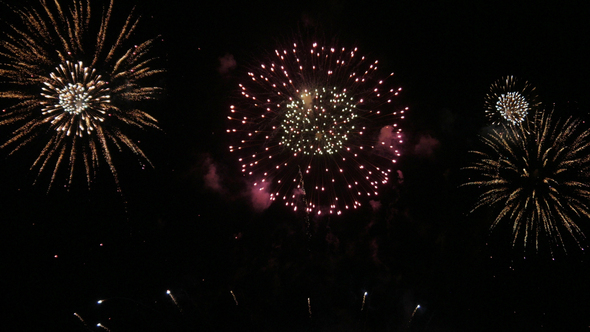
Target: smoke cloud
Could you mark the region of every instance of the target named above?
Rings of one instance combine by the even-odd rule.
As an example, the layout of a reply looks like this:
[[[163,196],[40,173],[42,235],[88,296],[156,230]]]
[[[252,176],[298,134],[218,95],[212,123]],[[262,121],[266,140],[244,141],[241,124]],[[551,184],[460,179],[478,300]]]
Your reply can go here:
[[[231,54],[227,54],[222,57],[219,58],[220,65],[218,68],[218,72],[223,75],[227,74],[228,73],[232,70],[236,68],[237,65],[233,55]]]
[[[216,192],[220,193],[224,191],[221,184],[221,180],[218,174],[217,170],[217,166],[214,162],[211,157],[207,156],[204,162],[205,173],[204,178],[204,183],[205,187],[210,189]]]
[[[266,210],[270,206],[272,202],[270,199],[270,194],[268,191],[267,187],[260,184],[256,185],[252,184],[249,185],[248,197],[249,196],[252,207],[255,211],[260,212]]]
[[[441,144],[438,140],[429,135],[420,136],[418,143],[414,147],[414,154],[425,157],[429,157],[433,155],[435,149]]]

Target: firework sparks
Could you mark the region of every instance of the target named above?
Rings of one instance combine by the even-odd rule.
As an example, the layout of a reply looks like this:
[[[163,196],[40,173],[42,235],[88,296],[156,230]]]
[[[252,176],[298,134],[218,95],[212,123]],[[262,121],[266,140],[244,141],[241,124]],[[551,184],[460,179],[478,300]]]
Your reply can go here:
[[[368,293],[366,292],[365,291],[363,297],[362,302],[361,311],[363,311],[365,306],[366,298]]]
[[[145,79],[163,71],[149,68],[154,59],[148,56],[155,39],[148,40],[138,44],[132,44],[128,39],[135,32],[139,19],[131,12],[121,30],[111,36],[110,24],[113,0],[96,22],[98,33],[90,32],[95,22],[91,19],[89,2],[73,0],[70,8],[63,8],[57,1],[52,4],[41,0],[39,8],[13,9],[21,24],[10,24],[1,45],[0,55],[6,60],[0,66],[0,77],[5,88],[0,94],[0,98],[13,103],[0,117],[0,125],[12,125],[17,126],[10,138],[0,147],[12,149],[11,154],[33,141],[42,139],[46,142],[31,167],[40,173],[51,168],[50,189],[61,166],[68,168],[67,186],[71,185],[75,166],[81,162],[84,166],[88,185],[92,182],[99,164],[105,160],[119,189],[119,181],[111,154],[112,150],[121,150],[126,147],[143,160],[151,164],[138,145],[124,133],[125,127],[157,128],[156,121],[152,116],[138,109],[129,108],[129,103],[155,98],[160,92],[160,88],[140,85]],[[116,41],[111,45],[107,45],[107,39]]]
[[[295,210],[301,201],[308,212],[341,214],[345,210],[359,207],[364,199],[378,195],[379,186],[386,184],[396,160],[400,155],[399,147],[402,142],[402,131],[397,122],[402,119],[407,108],[396,108],[393,101],[402,89],[388,86],[377,70],[379,61],[370,61],[357,53],[357,49],[323,47],[314,42],[310,45],[294,44],[290,47],[275,51],[270,59],[249,71],[250,81],[240,85],[243,103],[231,106],[230,127],[227,132],[237,137],[237,144],[230,146],[230,151],[237,153],[243,172],[260,192],[268,192],[272,201],[279,199]],[[380,136],[385,127],[387,135]]]
[[[539,238],[544,233],[551,242],[563,246],[562,231],[569,233],[579,246],[584,234],[575,222],[581,219],[590,217],[590,207],[588,203],[590,199],[590,132],[579,128],[580,121],[569,118],[564,121],[553,121],[551,113],[533,117],[518,125],[504,125],[482,139],[488,152],[473,151],[479,158],[472,166],[466,168],[478,171],[479,179],[465,184],[478,187],[484,191],[479,198],[474,210],[485,206],[493,209],[497,214],[492,224],[491,230],[503,221],[512,222],[513,246],[520,237],[526,246],[528,242],[534,241],[536,250],[539,250]]]
[[[526,81],[521,81],[512,76],[508,76],[495,81],[491,86],[489,91],[485,98],[485,102],[484,106],[486,115],[491,123],[497,125],[507,122],[511,124],[516,124],[522,122],[528,114],[540,107],[540,103],[537,99],[536,89]]]

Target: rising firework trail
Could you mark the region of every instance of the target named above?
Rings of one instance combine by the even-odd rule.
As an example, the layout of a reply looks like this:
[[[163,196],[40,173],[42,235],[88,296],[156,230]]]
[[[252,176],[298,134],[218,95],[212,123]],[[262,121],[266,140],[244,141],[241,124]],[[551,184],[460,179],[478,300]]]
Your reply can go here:
[[[238,305],[238,302],[236,297],[233,291],[234,290],[230,290],[230,292],[236,305]]]
[[[108,332],[111,332],[111,330],[107,327],[100,323],[96,323],[98,324],[96,326],[101,328]]]
[[[409,320],[407,324],[408,328],[409,327],[417,311],[420,307],[420,305],[418,304],[413,311]]]
[[[14,128],[11,136],[0,147],[10,149],[12,155],[26,146],[41,144],[31,168],[40,174],[47,170],[52,173],[48,188],[54,183],[61,167],[66,169],[67,187],[71,185],[75,169],[83,167],[89,187],[95,177],[99,164],[106,163],[119,189],[119,180],[111,152],[127,148],[137,155],[142,165],[150,162],[136,142],[125,133],[130,128],[157,128],[156,119],[136,107],[135,103],[155,98],[161,91],[160,87],[149,86],[149,79],[163,70],[150,68],[155,59],[149,55],[155,40],[151,39],[137,43],[131,40],[140,19],[132,12],[119,29],[111,27],[113,0],[97,16],[91,15],[90,1],[72,0],[67,8],[57,1],[40,1],[38,8],[11,8],[17,20],[6,27],[0,42],[0,101],[5,99],[7,107],[0,114],[0,124]]]
[[[170,290],[167,290],[166,294],[169,295],[172,300],[177,307],[180,312],[182,312],[182,309],[174,296],[171,292]]]
[[[371,61],[358,53],[357,49],[302,42],[289,45],[278,49],[259,64],[250,68],[248,80],[240,84],[241,100],[231,107],[229,132],[235,139],[229,150],[237,154],[243,173],[258,191],[268,194],[269,200],[279,200],[296,211],[303,201],[306,212],[339,214],[348,209],[356,209],[364,201],[377,198],[380,187],[389,182],[403,142],[402,130],[398,123],[408,109],[397,106],[396,97],[402,89],[387,84],[391,75],[380,75],[377,60]]]

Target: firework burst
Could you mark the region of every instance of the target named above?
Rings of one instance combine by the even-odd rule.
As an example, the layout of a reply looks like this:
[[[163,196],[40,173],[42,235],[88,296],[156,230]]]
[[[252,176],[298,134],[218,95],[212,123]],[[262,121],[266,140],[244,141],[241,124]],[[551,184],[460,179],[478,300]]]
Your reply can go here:
[[[536,89],[526,81],[521,81],[512,76],[508,76],[495,81],[491,86],[489,91],[485,98],[485,104],[484,106],[487,117],[492,124],[497,125],[504,123],[516,124],[522,122],[529,113],[538,109],[541,103],[537,99]]]
[[[472,151],[479,158],[473,165],[466,168],[477,171],[480,179],[464,184],[478,187],[483,191],[474,209],[488,207],[497,213],[491,227],[492,230],[501,222],[512,223],[513,246],[519,238],[523,240],[526,248],[527,243],[534,242],[538,252],[540,237],[544,235],[553,244],[564,245],[563,233],[570,234],[579,246],[585,235],[576,223],[582,220],[590,218],[590,132],[579,128],[580,121],[569,118],[564,121],[554,121],[550,113],[532,117],[517,125],[504,125],[482,138],[487,151]]]
[[[400,155],[399,146],[402,142],[402,132],[396,121],[404,118],[405,109],[394,106],[394,99],[402,89],[388,86],[385,78],[377,71],[378,61],[370,61],[353,49],[320,46],[316,43],[306,45],[296,43],[289,47],[275,50],[268,60],[249,71],[249,81],[239,85],[242,97],[242,103],[231,106],[230,127],[227,131],[236,137],[237,144],[230,146],[230,151],[239,154],[242,171],[259,191],[268,193],[271,200],[280,200],[295,210],[301,201],[308,212],[341,214],[343,210],[357,208],[363,200],[378,195],[379,186],[387,183],[396,160]]]
[[[156,119],[139,109],[131,108],[130,103],[155,98],[161,88],[141,85],[145,79],[163,71],[149,68],[154,59],[148,55],[155,39],[151,39],[138,44],[130,44],[129,37],[135,32],[139,19],[133,12],[128,16],[121,29],[111,31],[110,25],[113,1],[108,4],[96,21],[91,20],[91,9],[89,1],[73,0],[69,8],[63,8],[59,2],[40,0],[40,8],[12,9],[21,22],[9,25],[1,42],[0,56],[5,59],[0,65],[0,76],[4,91],[0,92],[0,97],[11,103],[3,112],[0,118],[0,125],[12,125],[16,127],[11,136],[1,147],[12,149],[11,154],[33,141],[44,140],[45,144],[31,167],[41,173],[46,170],[51,170],[50,189],[61,166],[68,168],[68,188],[72,181],[75,167],[82,159],[89,187],[101,162],[106,162],[119,189],[119,179],[110,152],[115,149],[120,151],[126,146],[143,161],[150,163],[140,148],[124,131],[126,127],[157,128]]]

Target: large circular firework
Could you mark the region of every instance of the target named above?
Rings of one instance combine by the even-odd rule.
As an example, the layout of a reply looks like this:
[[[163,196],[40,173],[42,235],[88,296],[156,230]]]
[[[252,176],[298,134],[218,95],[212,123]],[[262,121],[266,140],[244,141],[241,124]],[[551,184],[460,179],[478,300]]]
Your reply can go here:
[[[507,76],[496,81],[490,86],[490,90],[486,96],[484,106],[487,117],[492,124],[498,125],[504,123],[517,124],[523,121],[529,113],[537,110],[540,106],[536,90],[529,82],[520,80],[512,76]]]
[[[580,128],[580,121],[569,118],[564,121],[555,121],[550,113],[531,117],[517,125],[504,125],[481,138],[486,148],[482,151],[472,151],[479,158],[473,165],[466,168],[477,171],[475,179],[465,185],[476,186],[483,191],[474,209],[487,207],[494,211],[493,229],[503,222],[512,224],[513,246],[519,238],[526,244],[534,241],[537,252],[539,248],[539,240],[543,235],[551,242],[560,246],[564,244],[563,234],[569,234],[579,245],[584,236],[577,223],[590,217],[590,133]]]
[[[390,86],[385,80],[393,74],[382,76],[378,71],[378,61],[370,61],[358,53],[356,48],[329,47],[311,43],[295,43],[287,47],[278,49],[262,63],[250,69],[248,80],[240,84],[242,99],[231,107],[230,127],[227,131],[234,136],[236,144],[230,146],[230,150],[238,155],[243,173],[257,190],[268,195],[271,200],[279,200],[296,210],[298,206],[305,206],[308,212],[341,214],[344,210],[357,208],[364,201],[378,195],[379,186],[386,184],[400,154],[399,147],[402,142],[402,131],[397,121],[404,118],[405,109],[397,106],[394,99],[402,88]]]
[[[152,116],[132,106],[132,102],[154,98],[161,88],[141,85],[145,79],[163,70],[149,68],[154,59],[149,56],[154,38],[134,45],[129,39],[135,32],[139,19],[131,12],[120,30],[111,30],[110,24],[113,7],[112,0],[97,18],[92,17],[89,1],[73,0],[67,9],[58,2],[40,1],[39,8],[12,9],[20,22],[9,25],[0,44],[3,60],[0,64],[0,77],[3,88],[0,92],[0,98],[7,100],[9,106],[1,111],[0,124],[17,126],[12,135],[1,147],[11,148],[13,153],[33,141],[43,140],[45,144],[31,167],[41,173],[47,169],[52,169],[50,188],[61,166],[68,168],[68,185],[71,184],[75,166],[82,160],[89,186],[99,164],[103,161],[107,163],[118,187],[118,178],[110,151],[127,147],[143,161],[150,163],[137,144],[124,133],[126,127],[157,128],[156,121]]]

